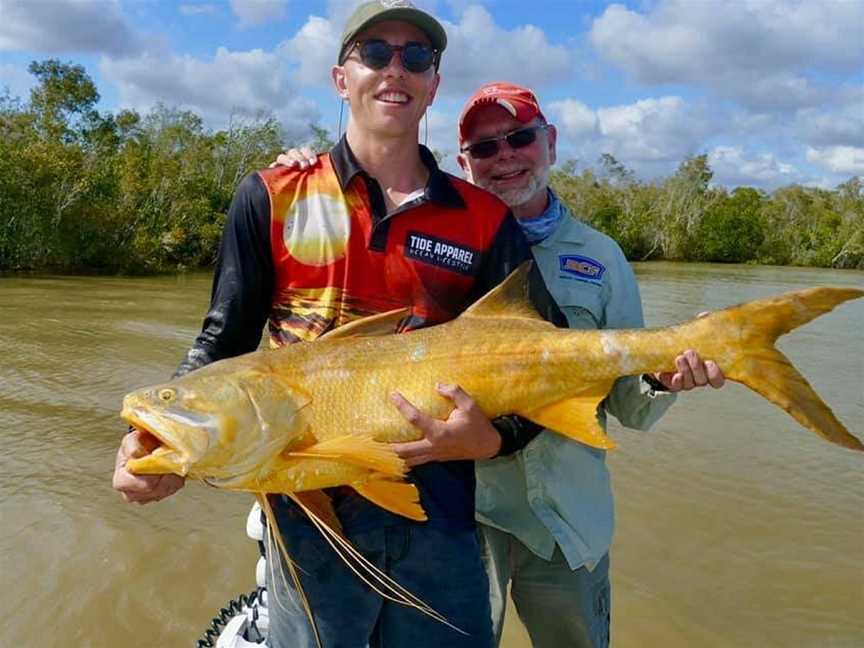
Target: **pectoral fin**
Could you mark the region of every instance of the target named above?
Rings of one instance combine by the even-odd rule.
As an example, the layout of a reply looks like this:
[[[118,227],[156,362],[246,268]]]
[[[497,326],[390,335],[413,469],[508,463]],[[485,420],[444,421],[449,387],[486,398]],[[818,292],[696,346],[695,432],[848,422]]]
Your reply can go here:
[[[298,459],[303,458],[326,459],[334,460],[369,469],[389,476],[402,477],[406,473],[407,468],[404,462],[395,452],[389,444],[376,441],[368,434],[353,434],[326,440],[300,450],[282,453],[282,457],[286,459]]]
[[[410,313],[410,309],[402,308],[366,317],[349,323],[329,331],[317,340],[328,340],[355,337],[363,337],[389,335],[396,333],[399,325]]]
[[[413,484],[385,479],[374,478],[367,481],[350,484],[360,495],[384,509],[413,520],[422,521],[428,520],[425,512],[419,503],[419,493]]]
[[[615,448],[616,444],[605,432],[598,422],[596,413],[599,405],[612,387],[612,383],[592,387],[589,393],[580,393],[578,396],[563,400],[520,415],[567,437],[593,447],[606,450]]]

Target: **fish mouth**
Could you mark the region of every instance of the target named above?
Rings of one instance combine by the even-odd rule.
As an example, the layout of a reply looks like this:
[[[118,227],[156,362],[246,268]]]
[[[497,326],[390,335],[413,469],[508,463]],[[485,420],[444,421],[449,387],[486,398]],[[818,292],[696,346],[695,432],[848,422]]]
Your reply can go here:
[[[163,426],[157,425],[160,421],[134,408],[125,407],[120,417],[134,427],[146,432],[156,438],[161,443],[148,454],[141,457],[130,458],[126,465],[129,471],[135,474],[176,474],[186,477],[193,462],[190,457],[190,453],[163,431]]]

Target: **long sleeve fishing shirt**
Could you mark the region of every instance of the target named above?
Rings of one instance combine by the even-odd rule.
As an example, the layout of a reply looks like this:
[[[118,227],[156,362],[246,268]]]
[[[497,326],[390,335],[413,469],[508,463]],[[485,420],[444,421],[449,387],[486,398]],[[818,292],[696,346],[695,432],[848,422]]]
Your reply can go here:
[[[544,430],[522,449],[510,455],[477,463],[476,509],[478,521],[511,533],[537,555],[551,560],[557,543],[572,569],[587,566],[592,569],[608,552],[612,541],[614,518],[613,500],[605,452],[566,438],[552,431]],[[644,324],[639,290],[632,269],[615,241],[572,216],[551,190],[548,211],[558,212],[559,224],[552,234],[532,247],[535,264],[551,300],[543,315],[558,326],[579,329],[642,328]],[[655,392],[641,376],[619,378],[596,413],[605,430],[607,413],[612,413],[625,427],[646,429],[659,419],[675,399],[673,394]],[[532,292],[542,289],[535,270]]]
[[[408,307],[411,313],[400,325],[401,332],[454,319],[472,302],[499,283],[530,254],[520,228],[504,203],[473,185],[440,171],[431,153],[421,146],[421,159],[430,172],[425,189],[388,213],[380,184],[360,167],[344,137],[331,152],[320,156],[318,165],[308,170],[270,169],[249,175],[238,187],[228,214],[216,268],[210,306],[202,330],[177,372],[182,374],[211,362],[257,349],[266,322],[271,346],[314,340],[331,329],[372,314]],[[426,464],[411,471],[431,526],[470,528],[474,525],[474,462],[452,461]],[[402,519],[353,496],[338,513],[345,529],[404,523]]]

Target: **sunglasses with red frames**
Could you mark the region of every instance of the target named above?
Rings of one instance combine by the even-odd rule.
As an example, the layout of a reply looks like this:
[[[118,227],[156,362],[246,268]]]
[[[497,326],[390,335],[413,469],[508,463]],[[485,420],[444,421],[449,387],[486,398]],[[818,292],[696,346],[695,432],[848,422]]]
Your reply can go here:
[[[549,127],[548,123],[535,126],[517,129],[506,134],[493,138],[485,139],[468,145],[462,148],[460,152],[467,153],[474,159],[484,159],[489,158],[497,154],[500,149],[500,142],[505,141],[513,149],[518,149],[526,147],[535,142],[538,131],[545,130]]]
[[[392,45],[385,40],[377,39],[371,39],[363,42],[357,41],[355,45],[359,52],[360,58],[364,65],[375,70],[384,69],[389,65],[395,52],[399,52],[402,65],[406,70],[412,73],[424,73],[434,64],[437,70],[438,56],[438,51],[426,45],[416,42],[410,42],[402,46]]]

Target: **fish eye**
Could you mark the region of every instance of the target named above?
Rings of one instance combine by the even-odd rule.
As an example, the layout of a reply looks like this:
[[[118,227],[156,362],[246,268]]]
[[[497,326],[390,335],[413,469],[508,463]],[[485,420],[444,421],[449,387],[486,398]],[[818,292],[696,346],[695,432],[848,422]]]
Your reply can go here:
[[[176,391],[170,388],[166,388],[159,391],[158,394],[159,399],[165,402],[170,402],[176,398]]]

